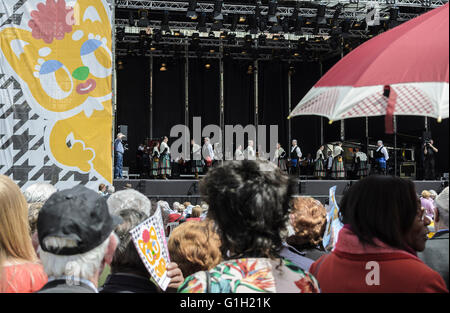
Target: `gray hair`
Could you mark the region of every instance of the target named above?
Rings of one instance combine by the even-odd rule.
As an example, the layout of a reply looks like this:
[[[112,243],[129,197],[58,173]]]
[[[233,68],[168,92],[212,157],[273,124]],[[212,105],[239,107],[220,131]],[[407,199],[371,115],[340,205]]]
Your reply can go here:
[[[45,271],[49,277],[59,277],[64,276],[90,280],[100,269],[101,263],[106,253],[110,238],[108,237],[103,243],[89,251],[81,254],[71,255],[58,255],[43,251],[40,246],[38,252]],[[76,241],[67,238],[51,237],[44,238],[43,244],[47,247],[58,248],[71,247],[76,246]]]
[[[50,196],[58,190],[52,185],[48,183],[40,182],[39,182],[29,186],[29,187],[25,189],[24,193],[27,203],[31,203],[40,202],[45,203]]]
[[[383,144],[383,141],[382,140],[378,140],[377,143],[378,145],[378,143]]]
[[[134,273],[144,275],[149,275],[134,245],[130,231],[144,221],[148,217],[143,211],[132,209],[119,211],[119,216],[123,219],[123,223],[122,223],[116,227],[115,232],[120,239],[120,243],[115,251],[111,265],[111,270],[113,273],[122,272]]]
[[[438,212],[441,223],[445,225],[447,228],[449,225],[449,187],[447,187],[436,197],[435,202]]]
[[[115,192],[115,187],[111,185],[110,184],[107,188],[107,193],[111,195],[112,194]]]
[[[120,211],[131,209],[142,211],[145,215],[149,216],[151,211],[151,202],[146,196],[139,192],[133,189],[125,189],[117,192],[113,194],[108,198],[107,202],[109,209],[110,215],[119,215]]]

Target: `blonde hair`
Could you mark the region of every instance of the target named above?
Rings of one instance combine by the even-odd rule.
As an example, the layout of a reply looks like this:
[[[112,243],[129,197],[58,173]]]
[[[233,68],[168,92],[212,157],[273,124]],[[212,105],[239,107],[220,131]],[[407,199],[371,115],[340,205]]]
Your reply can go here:
[[[422,198],[428,199],[431,195],[431,193],[427,190],[423,190],[421,194]]]
[[[293,208],[290,216],[291,218],[291,223],[294,229],[295,235],[288,238],[288,243],[299,246],[305,245],[316,246],[322,241],[324,230],[326,226],[326,209],[319,201],[309,197],[298,197],[293,200]]]
[[[191,217],[195,218],[196,217],[200,217],[203,211],[203,209],[199,206],[198,205],[192,208],[192,210]]]
[[[218,234],[213,229],[212,221],[206,220],[204,221],[190,221],[183,223],[174,229],[169,238],[168,248],[172,261],[177,263],[185,278],[199,271],[212,269],[221,262],[222,258],[220,248],[221,242]]]
[[[28,221],[28,206],[24,196],[18,186],[7,176],[0,175],[0,263],[0,290],[3,290],[3,265],[7,259],[13,259],[34,262],[38,260],[32,244],[32,240],[30,234],[30,227]]]

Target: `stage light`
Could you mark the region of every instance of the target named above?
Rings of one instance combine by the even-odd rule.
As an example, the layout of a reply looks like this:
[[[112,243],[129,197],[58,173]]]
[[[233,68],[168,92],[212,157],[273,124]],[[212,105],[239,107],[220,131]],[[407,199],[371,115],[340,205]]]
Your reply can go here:
[[[325,16],[326,8],[326,6],[324,5],[319,5],[318,9],[317,10],[317,17],[316,15],[317,20],[317,24],[320,25],[326,25],[327,23]]]
[[[134,17],[132,12],[130,12],[129,15],[128,23],[130,27],[134,27],[135,26],[135,22]]]
[[[227,38],[228,33],[225,31],[220,34],[220,38],[223,40]]]
[[[394,7],[393,7],[389,9],[389,24],[388,22],[389,28],[393,28],[399,25],[398,19],[399,9],[400,8]]]
[[[258,45],[261,46],[265,46],[266,44],[266,37],[267,39],[266,35],[262,34],[258,37]]]
[[[283,31],[283,29],[281,25],[277,22],[276,23],[275,22],[271,28],[270,28],[269,32],[272,33],[279,33]]]
[[[342,11],[342,4],[340,3],[338,3],[334,12],[332,20],[332,25],[333,27],[337,27],[339,17]]]
[[[161,68],[160,66],[160,71],[163,72],[167,71],[166,63],[162,63]]]
[[[229,30],[233,32],[236,31],[237,25],[239,20],[239,16],[235,14],[234,16],[233,14],[231,26]]]
[[[276,23],[277,21],[277,15],[276,17],[277,9],[277,0],[269,0],[268,15],[268,20],[269,22]]]
[[[190,0],[188,10],[186,16],[192,20],[198,19],[197,18],[198,16],[196,12],[197,5],[197,1],[195,0]]]
[[[301,55],[297,52],[294,52],[293,55],[294,57],[298,57]]]
[[[202,12],[200,16],[200,18],[197,26],[197,30],[201,32],[207,32],[206,21],[206,13],[204,12]]]
[[[285,18],[283,18],[281,25],[284,33],[289,33],[289,20],[286,16]]]
[[[288,71],[288,75],[291,76],[295,74],[295,68],[294,66],[290,64],[289,67]]]
[[[210,49],[209,52],[211,53],[215,53],[215,50],[214,49]]]
[[[180,31],[174,31],[173,35],[176,37],[181,37],[182,35]]]
[[[213,31],[210,31],[208,37],[212,39],[215,38],[215,35]]]
[[[206,63],[205,65],[205,69],[209,70],[211,68],[211,64],[210,63]]]
[[[124,69],[123,62],[122,60],[118,60],[118,70],[123,70]]]
[[[152,46],[150,47],[150,51],[155,51],[156,49],[156,47]]]
[[[258,32],[258,30],[255,16],[251,15],[253,16],[249,16],[248,21],[248,26],[247,30],[252,34],[257,34]]]
[[[159,43],[162,39],[162,35],[161,30],[155,30],[154,35],[153,33],[153,38],[156,43]]]
[[[251,65],[249,65],[247,70],[247,74],[250,74],[248,75],[253,74],[253,66]]]
[[[242,23],[244,23],[246,20],[246,16],[245,15],[241,15],[239,18],[239,22]]]
[[[139,10],[139,13],[140,17],[137,23],[137,26],[140,27],[148,27],[149,25],[148,15],[148,11],[146,10]]]
[[[220,0],[216,0],[214,6],[214,10],[213,12],[214,16],[214,20],[223,20],[222,8],[223,3],[224,2]]]
[[[219,31],[223,28],[223,24],[222,20],[215,20],[211,27],[211,30],[214,31]]]
[[[229,34],[228,37],[228,42],[227,40],[228,45],[236,45],[237,41],[236,40],[236,35],[234,34]]]
[[[169,13],[166,9],[163,14],[163,18],[161,24],[161,31],[170,32],[169,23]]]

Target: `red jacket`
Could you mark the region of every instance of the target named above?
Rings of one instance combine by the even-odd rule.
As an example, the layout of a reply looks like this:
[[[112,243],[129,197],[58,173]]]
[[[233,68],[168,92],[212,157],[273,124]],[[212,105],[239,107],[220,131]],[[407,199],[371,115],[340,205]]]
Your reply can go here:
[[[377,246],[361,245],[358,239],[349,229],[344,227],[339,233],[337,242],[334,250],[331,254],[325,255],[312,264],[309,271],[317,278],[321,291],[325,293],[414,293],[437,292],[448,292],[444,281],[440,275],[426,265],[414,255],[405,251],[392,248],[375,238]],[[377,283],[376,277],[380,278]],[[368,263],[374,261],[378,263]]]

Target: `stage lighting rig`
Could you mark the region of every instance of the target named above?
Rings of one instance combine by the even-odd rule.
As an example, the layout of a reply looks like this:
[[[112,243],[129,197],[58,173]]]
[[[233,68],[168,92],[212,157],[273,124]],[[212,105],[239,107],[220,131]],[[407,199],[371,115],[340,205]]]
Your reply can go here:
[[[283,31],[283,29],[279,22],[278,23],[278,19],[277,18],[277,22],[273,23],[273,24],[269,31],[271,33],[279,33]]]
[[[197,18],[198,16],[196,12],[197,5],[197,1],[195,0],[190,0],[188,10],[186,16],[192,20],[198,19]]]
[[[215,21],[221,21],[223,20],[223,16],[222,11],[223,1],[220,0],[216,0],[214,4],[214,6],[213,17]]]
[[[230,45],[236,45],[237,41],[236,38],[236,34],[229,34],[228,37],[227,44]]]
[[[168,32],[170,32],[169,23],[169,13],[166,9],[163,14],[163,16],[161,24],[161,31]]]
[[[223,28],[223,24],[222,20],[215,20],[212,25],[211,28],[212,31],[219,31]]]
[[[325,16],[326,8],[326,6],[324,5],[319,5],[317,11],[316,21],[318,25],[326,25],[327,23]]]
[[[233,32],[236,31],[237,25],[239,21],[239,16],[235,14],[234,16],[233,14],[231,26],[229,30]]]
[[[135,26],[135,22],[133,12],[131,12],[130,11],[128,20],[128,24],[130,27],[134,27]]]
[[[154,32],[153,37],[154,41],[157,43],[161,42],[162,40],[162,34],[161,30],[157,30],[157,28]]]
[[[265,46],[266,44],[266,42],[267,36],[263,34],[261,34],[260,36],[259,34],[258,41],[258,45],[261,46]]]
[[[277,21],[277,4],[278,6],[277,0],[269,0],[268,9],[268,21],[272,23],[276,23]]]
[[[258,29],[256,20],[255,16],[251,15],[253,16],[249,16],[248,21],[248,30],[250,33],[251,34],[256,34],[258,33]]]
[[[389,21],[388,26],[389,24],[389,28],[393,28],[399,25],[400,24],[398,21],[399,8],[397,7],[393,7],[389,9]]]
[[[200,32],[207,32],[206,21],[206,13],[204,12],[203,11],[200,15],[199,21],[197,26],[197,30]]]
[[[149,25],[148,15],[148,11],[146,10],[139,10],[139,15],[140,17],[137,23],[137,26],[140,27],[148,27]]]

